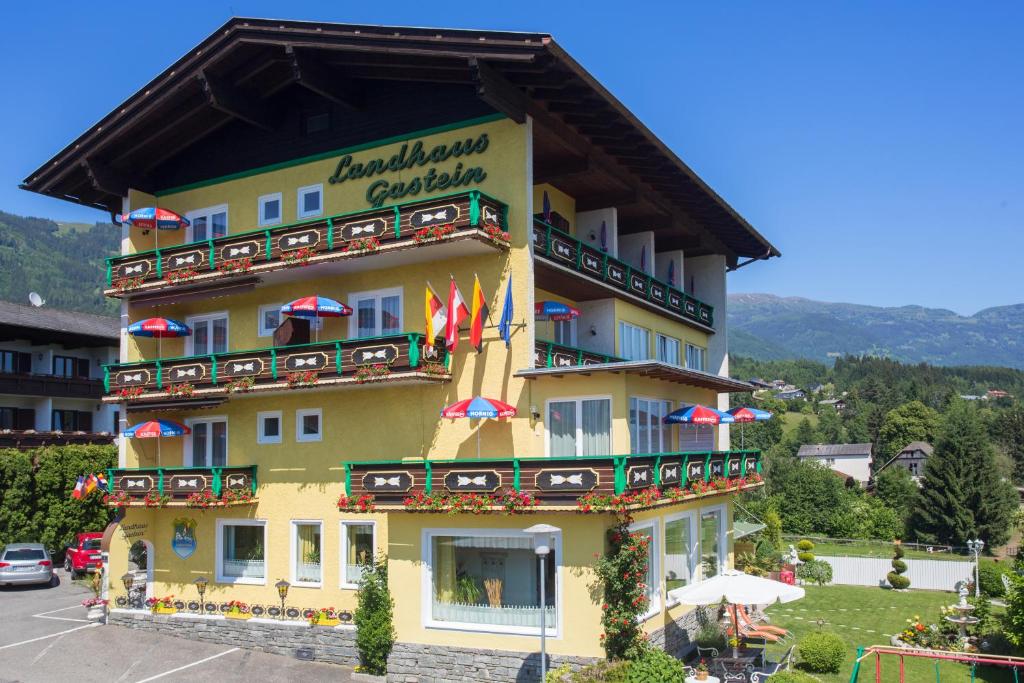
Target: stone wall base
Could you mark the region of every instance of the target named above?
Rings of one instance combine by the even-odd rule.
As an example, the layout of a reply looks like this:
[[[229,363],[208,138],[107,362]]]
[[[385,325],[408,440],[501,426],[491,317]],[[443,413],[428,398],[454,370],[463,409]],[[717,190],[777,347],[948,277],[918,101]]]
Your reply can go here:
[[[190,614],[158,615],[140,611],[115,609],[110,612],[107,620],[108,624],[162,633],[173,636],[255,650],[295,658],[298,649],[309,649],[314,661],[353,666],[359,663],[355,642],[355,629],[351,627],[312,627],[304,622],[277,622],[267,619],[237,620]]]
[[[700,627],[700,609],[693,609],[666,626],[652,633],[650,637],[650,643],[657,648],[663,649],[668,653],[677,658],[684,659],[695,649],[696,645],[694,639]]]
[[[464,683],[484,681],[500,683],[536,682],[540,676],[540,653],[452,647],[399,642],[395,644],[387,664],[388,672],[387,679],[388,683]],[[548,668],[553,669],[568,663],[573,670],[595,663],[597,658],[562,656],[548,654]]]

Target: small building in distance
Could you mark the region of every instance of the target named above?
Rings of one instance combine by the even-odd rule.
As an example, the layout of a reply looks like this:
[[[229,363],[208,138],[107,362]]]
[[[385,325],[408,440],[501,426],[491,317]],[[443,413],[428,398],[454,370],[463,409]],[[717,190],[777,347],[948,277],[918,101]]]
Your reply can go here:
[[[801,389],[795,388],[782,391],[775,394],[775,398],[782,400],[792,400],[803,399],[806,397],[806,393]]]
[[[755,387],[759,389],[769,389],[774,388],[772,384],[760,378],[753,378],[748,380],[748,383]]]
[[[112,443],[119,429],[117,405],[102,404],[104,365],[117,362],[120,324],[116,318],[43,307],[26,306],[0,301],[0,448],[27,448],[74,443]]]
[[[986,392],[985,398],[989,400],[994,400],[1008,398],[1012,398],[1012,395],[1007,392],[1003,390],[995,389],[991,389]]]
[[[832,399],[828,399],[819,401],[819,406],[829,406],[838,412],[843,412],[846,408],[846,402],[844,398],[836,398]]]
[[[928,457],[932,455],[933,451],[933,446],[927,442],[919,441],[915,441],[910,443],[905,447],[888,463],[882,468],[890,466],[898,466],[906,469],[911,473],[912,477],[916,479],[923,475],[925,463]]]
[[[856,444],[818,444],[801,446],[797,455],[801,460],[813,460],[821,463],[833,470],[851,478],[863,486],[869,481],[871,473],[872,451],[872,443],[860,443]]]

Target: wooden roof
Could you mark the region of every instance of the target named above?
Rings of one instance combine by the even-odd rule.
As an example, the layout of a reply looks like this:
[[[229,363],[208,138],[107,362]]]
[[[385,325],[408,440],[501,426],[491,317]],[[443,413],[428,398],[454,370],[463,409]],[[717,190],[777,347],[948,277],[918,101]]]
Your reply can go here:
[[[64,348],[118,346],[120,337],[120,326],[117,318],[45,307],[25,306],[0,300],[0,340],[25,339],[37,344],[60,343]]]
[[[252,127],[274,134],[282,107],[287,109],[296,90],[322,99],[346,111],[359,112],[374,82],[430,83],[466,89],[491,109],[522,123],[528,115],[534,120],[535,180],[554,184],[576,197],[580,211],[614,205],[619,209],[621,233],[654,228],[662,248],[726,255],[731,266],[741,258],[769,258],[780,253],[547,34],[359,25],[233,18],[26,178],[22,188],[115,213],[129,186],[150,192],[162,190],[156,168],[211,134],[232,127]]]
[[[704,372],[689,369],[655,360],[644,360],[640,361],[623,361],[575,366],[526,369],[516,372],[515,376],[530,379],[545,377],[557,378],[567,375],[588,375],[594,373],[626,373],[691,386],[707,389],[722,393],[731,392],[746,392],[751,390],[752,386],[745,382]]]

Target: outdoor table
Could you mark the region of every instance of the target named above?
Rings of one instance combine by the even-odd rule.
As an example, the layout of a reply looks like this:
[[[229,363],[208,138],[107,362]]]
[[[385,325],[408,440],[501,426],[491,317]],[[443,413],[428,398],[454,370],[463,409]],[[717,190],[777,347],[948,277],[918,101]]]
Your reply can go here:
[[[714,659],[714,664],[726,673],[735,674],[749,674],[756,670],[757,663],[762,659],[762,653],[759,651],[745,650],[740,652],[737,656],[726,655],[722,655]]]
[[[687,676],[685,679],[685,683],[720,683],[720,679],[717,677],[709,674],[707,678],[702,681],[698,681],[697,677],[691,676]]]

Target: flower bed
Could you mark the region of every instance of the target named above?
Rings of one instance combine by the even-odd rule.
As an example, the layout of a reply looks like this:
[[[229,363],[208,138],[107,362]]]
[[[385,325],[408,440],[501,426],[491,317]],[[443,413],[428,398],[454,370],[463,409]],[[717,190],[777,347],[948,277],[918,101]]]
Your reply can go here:
[[[392,372],[390,365],[383,363],[370,364],[359,366],[356,371],[354,377],[357,383],[361,384],[371,382],[385,380]]]
[[[448,235],[452,234],[455,230],[455,224],[446,224],[448,225],[434,226],[420,229],[413,234],[413,238],[416,243],[422,243],[441,240]]]
[[[127,507],[130,503],[132,499],[128,493],[123,491],[115,491],[104,495],[103,500],[104,504],[116,508],[120,508]]]
[[[313,249],[308,247],[301,247],[303,248],[281,252],[281,258],[286,265],[290,265],[307,266],[311,258],[315,253]]]
[[[311,370],[309,371],[293,372],[288,374],[286,378],[289,388],[312,387],[316,385],[318,381],[318,373]]]
[[[172,285],[190,281],[194,279],[198,276],[198,271],[194,268],[189,267],[170,271],[166,273],[164,279],[167,284]]]
[[[352,497],[342,494],[337,501],[337,505],[340,511],[357,512],[372,512],[375,508],[373,495],[368,494],[364,494],[357,497]]]
[[[518,492],[511,488],[508,488],[492,494],[480,493],[419,492],[404,499],[403,504],[406,510],[418,512],[444,512],[448,514],[467,512],[474,514],[496,511],[501,511],[507,514],[518,514],[532,509],[540,505],[537,497],[525,492]]]
[[[144,276],[139,276],[135,277],[120,278],[114,281],[112,284],[113,289],[120,293],[140,287],[144,281]]]
[[[223,274],[246,273],[252,268],[253,263],[251,258],[247,257],[237,259],[233,259],[224,261],[217,266],[217,271]]]
[[[255,378],[251,376],[245,376],[227,382],[224,386],[228,392],[242,393],[250,391],[255,386]]]
[[[340,251],[347,253],[352,253],[375,252],[380,248],[380,240],[376,237],[366,237],[349,241]]]
[[[119,389],[116,393],[116,397],[126,400],[136,399],[144,393],[144,388],[139,386],[134,387],[127,387]]]
[[[502,245],[508,245],[510,241],[510,234],[499,226],[494,224],[485,224],[483,229],[487,236],[495,242]]]
[[[194,385],[190,383],[180,383],[176,384],[169,384],[164,390],[169,397],[180,397],[187,398],[192,396],[195,391]]]

